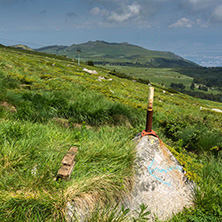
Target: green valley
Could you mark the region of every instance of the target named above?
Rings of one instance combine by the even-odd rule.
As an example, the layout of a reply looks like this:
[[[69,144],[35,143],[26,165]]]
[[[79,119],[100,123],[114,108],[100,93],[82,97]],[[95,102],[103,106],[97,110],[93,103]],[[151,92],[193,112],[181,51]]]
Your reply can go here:
[[[180,91],[189,95],[205,99],[222,102],[222,67],[202,67],[170,52],[165,52],[148,50],[138,46],[127,43],[110,43],[102,41],[90,41],[82,44],[74,44],[70,46],[50,46],[37,49],[38,52],[52,53],[53,54],[71,58],[76,58],[80,57],[82,61],[88,62],[107,69],[125,74],[133,78],[135,77],[170,87],[175,90]]]

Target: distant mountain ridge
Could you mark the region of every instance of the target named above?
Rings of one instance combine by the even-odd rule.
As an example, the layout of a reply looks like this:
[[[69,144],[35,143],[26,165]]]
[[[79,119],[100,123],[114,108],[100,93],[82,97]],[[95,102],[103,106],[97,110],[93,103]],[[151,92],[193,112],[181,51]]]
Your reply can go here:
[[[107,64],[107,63],[119,65],[137,66],[158,67],[170,68],[175,67],[191,67],[198,66],[197,64],[183,58],[171,52],[159,51],[149,50],[139,46],[130,44],[126,42],[122,43],[109,43],[104,41],[100,41],[90,41],[86,43],[78,44],[74,44],[70,46],[54,45],[36,49],[36,51],[60,55],[64,55],[73,58],[77,58],[77,50],[81,50],[80,57],[85,61],[92,60],[96,64]]]

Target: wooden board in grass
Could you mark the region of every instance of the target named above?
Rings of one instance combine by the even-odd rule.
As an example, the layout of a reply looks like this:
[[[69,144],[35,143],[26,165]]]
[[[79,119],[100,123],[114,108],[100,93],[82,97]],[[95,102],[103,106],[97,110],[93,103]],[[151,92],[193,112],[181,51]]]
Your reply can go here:
[[[64,157],[61,163],[62,165],[57,174],[56,179],[56,180],[61,179],[69,180],[71,176],[75,163],[74,159],[77,151],[79,149],[76,147],[71,147],[67,154]]]

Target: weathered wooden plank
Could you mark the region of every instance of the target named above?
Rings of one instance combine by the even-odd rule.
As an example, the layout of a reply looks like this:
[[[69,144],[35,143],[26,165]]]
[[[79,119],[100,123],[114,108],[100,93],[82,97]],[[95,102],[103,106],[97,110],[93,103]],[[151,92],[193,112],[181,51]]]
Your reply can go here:
[[[75,162],[70,166],[66,165],[62,165],[57,174],[57,176],[56,180],[60,179],[58,178],[62,179],[69,180],[73,170],[75,163]]]
[[[68,154],[66,155],[65,155],[62,161],[62,164],[65,165],[71,166],[73,164],[75,156],[73,155]]]
[[[69,151],[68,152],[68,153],[73,154],[75,155],[78,150],[78,147],[71,147]]]
[[[66,180],[70,179],[75,163],[74,159],[77,151],[79,149],[76,147],[71,147],[67,154],[64,157],[62,161],[62,165],[57,174],[56,180],[60,179],[64,179]]]

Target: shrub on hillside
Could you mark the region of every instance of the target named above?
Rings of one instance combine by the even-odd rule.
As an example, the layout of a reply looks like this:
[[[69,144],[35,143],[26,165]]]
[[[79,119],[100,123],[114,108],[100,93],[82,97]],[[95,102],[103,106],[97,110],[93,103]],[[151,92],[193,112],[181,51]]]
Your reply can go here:
[[[171,83],[170,87],[178,89],[185,89],[186,87],[181,83],[177,83],[179,84],[175,83]]]
[[[90,60],[88,62],[87,60],[87,65],[92,66],[94,66],[94,62]]]

